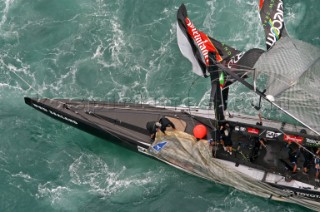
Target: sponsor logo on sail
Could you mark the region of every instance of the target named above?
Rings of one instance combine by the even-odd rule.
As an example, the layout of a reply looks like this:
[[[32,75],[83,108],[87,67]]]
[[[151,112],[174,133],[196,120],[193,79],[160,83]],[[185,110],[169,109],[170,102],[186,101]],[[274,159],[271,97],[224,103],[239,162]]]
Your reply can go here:
[[[241,59],[245,52],[241,52],[237,54],[232,57],[228,62],[227,66],[228,68],[232,68],[233,65],[237,64],[240,59]]]
[[[222,59],[215,47],[211,42],[206,34],[205,34],[200,31],[198,31],[189,18],[186,18],[185,20],[188,28],[188,32],[190,36],[191,36],[198,46],[203,56],[206,65],[209,65],[209,52],[215,52],[216,54],[216,59],[217,61],[221,61]]]
[[[277,8],[276,12],[273,17],[270,17],[267,23],[270,27],[270,31],[267,37],[266,42],[266,43],[268,47],[272,47],[275,43],[278,39],[279,41],[281,31],[283,27],[283,20],[284,22],[283,13],[283,2],[280,0],[277,6]],[[269,17],[268,15],[266,18]]]

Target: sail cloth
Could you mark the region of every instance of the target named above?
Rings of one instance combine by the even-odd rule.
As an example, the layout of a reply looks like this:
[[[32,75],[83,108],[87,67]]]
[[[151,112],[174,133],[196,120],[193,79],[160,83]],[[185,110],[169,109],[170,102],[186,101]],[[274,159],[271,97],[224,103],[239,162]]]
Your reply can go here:
[[[178,45],[182,53],[192,64],[192,71],[200,76],[208,77],[210,74],[212,87],[211,94],[211,98],[210,102],[214,102],[218,121],[224,119],[223,111],[227,109],[228,86],[235,82],[235,79],[227,74],[224,74],[222,69],[220,69],[215,65],[218,63],[224,67],[233,69],[231,70],[240,77],[245,78],[247,77],[247,72],[251,70],[257,60],[264,51],[260,49],[252,49],[247,52],[242,52],[217,40],[210,37],[197,29],[188,17],[186,8],[184,4],[182,4],[177,13],[177,35]],[[224,86],[227,86],[224,90]]]
[[[256,182],[252,177],[251,179],[243,174],[234,169],[229,169],[221,162],[212,158],[212,153],[210,150],[208,141],[204,140],[196,141],[195,137],[187,133],[176,130],[174,131],[166,131],[166,135],[159,131],[156,136],[155,141],[149,149],[152,155],[160,159],[170,163],[182,169],[207,179],[211,180],[235,187],[240,190],[264,197],[269,198],[271,194],[280,196],[288,196],[283,192],[273,188],[264,183]]]
[[[209,65],[209,52],[214,53],[213,58],[216,62],[220,62],[224,61],[227,63],[232,62],[231,58],[236,55],[240,54],[241,52],[214,39],[205,34],[197,29],[188,17],[186,8],[184,4],[182,4],[179,9],[177,13],[177,35],[178,45],[182,53],[192,64],[193,69],[191,70],[195,73],[200,76],[208,77],[209,75],[208,69]]]
[[[177,15],[177,35],[178,45],[182,54],[192,63],[192,71],[198,75],[206,77],[209,76],[209,66],[213,66],[218,63],[228,68],[232,68],[234,73],[235,73],[239,76],[245,76],[246,73],[252,69],[255,63],[260,56],[264,51],[260,49],[255,48],[245,52],[240,51],[213,38],[202,32],[197,29],[188,17],[186,8],[183,3],[178,10]],[[230,79],[226,76],[225,83]],[[212,57],[209,59],[209,53],[212,53]],[[213,59],[212,63],[210,63],[210,59]]]
[[[319,90],[320,66],[320,49],[307,43],[288,37],[282,37],[282,38],[276,42],[274,46],[260,57],[255,66],[256,70],[260,77],[267,79],[266,86],[267,91],[265,95],[271,95],[275,97],[275,103],[306,125],[318,132],[320,132],[320,112],[319,107],[320,103]]]
[[[268,50],[283,36],[287,36],[287,34],[284,23],[283,4],[282,0],[260,0],[260,6],[259,4],[261,22],[265,32],[267,50]]]
[[[289,115],[313,131],[320,136],[320,113],[319,109],[320,101],[317,92],[319,88],[317,81],[320,69],[319,62],[320,53],[318,48],[306,43],[290,38],[287,34],[284,23],[283,14],[283,4],[282,0],[260,0],[260,17],[265,31],[267,51],[255,48],[245,52],[241,52],[214,39],[197,30],[188,17],[186,9],[184,5],[179,8],[177,16],[178,20],[177,29],[178,44],[182,54],[191,61],[194,72],[201,76],[208,76],[210,70],[219,72],[220,74],[211,75],[212,87],[211,98],[217,103],[215,109],[221,108],[221,101],[225,104],[224,111],[226,108],[226,101],[220,99],[221,95],[226,99],[228,95],[228,89],[224,89],[218,85],[219,77],[221,76],[221,72],[225,72],[224,77],[224,85],[230,85],[237,79],[243,83],[247,83],[240,78],[246,78],[248,73],[252,73],[252,68],[254,68],[260,77],[266,76],[267,80],[266,86],[259,89],[268,91],[264,94],[258,91],[255,86],[251,85],[248,87],[264,97],[268,95],[276,97],[273,103]],[[208,55],[213,54],[208,63]],[[216,65],[220,67],[211,67]]]
[[[306,202],[300,197],[293,197],[288,193],[279,189],[272,187],[266,183],[253,178],[254,176],[246,174],[237,170],[237,168],[233,165],[228,166],[220,160],[212,158],[212,153],[209,147],[208,141],[204,140],[196,141],[195,137],[182,131],[175,130],[173,131],[166,131],[166,135],[159,131],[156,135],[155,141],[149,148],[149,152],[155,157],[174,166],[190,173],[204,178],[213,181],[225,184],[226,185],[231,186],[242,191],[267,198],[276,197],[280,197],[288,201],[292,201],[313,209],[319,209],[319,204],[313,205],[310,203]],[[256,174],[263,180],[263,175]]]
[[[307,43],[291,38],[287,34],[284,23],[283,4],[282,0],[260,0],[260,16],[265,32],[267,50],[259,59],[255,66],[258,75],[267,79],[266,89],[267,89],[266,95],[270,95],[276,98],[274,103],[279,106],[288,114],[300,122],[307,127],[312,129],[316,134],[320,135],[320,109],[319,111],[320,99],[318,94],[319,88],[318,83],[320,67],[319,63],[320,53],[320,49]]]

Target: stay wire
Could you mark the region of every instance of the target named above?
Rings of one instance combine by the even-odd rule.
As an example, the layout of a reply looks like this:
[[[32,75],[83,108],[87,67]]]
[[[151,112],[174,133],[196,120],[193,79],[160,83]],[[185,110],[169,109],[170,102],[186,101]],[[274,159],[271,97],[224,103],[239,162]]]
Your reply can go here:
[[[34,91],[40,96],[42,96],[39,91],[38,91],[32,86],[24,79],[14,71],[13,70],[9,70],[12,71],[10,72],[16,75],[14,76],[16,76],[22,81],[28,85],[29,87],[30,88]]]

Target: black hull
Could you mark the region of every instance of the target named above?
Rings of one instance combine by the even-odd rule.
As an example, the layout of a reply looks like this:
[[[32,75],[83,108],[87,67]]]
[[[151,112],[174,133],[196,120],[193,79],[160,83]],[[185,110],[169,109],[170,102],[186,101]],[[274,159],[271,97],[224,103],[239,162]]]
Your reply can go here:
[[[150,136],[145,128],[147,121],[153,121],[158,120],[164,116],[174,117],[182,120],[187,123],[186,132],[192,134],[193,127],[200,123],[206,125],[209,131],[214,129],[214,120],[191,114],[184,110],[172,108],[168,109],[139,104],[130,104],[71,100],[34,99],[26,97],[25,103],[48,116],[86,132],[137,152],[150,156],[146,151],[152,144]],[[262,181],[274,187],[286,191],[294,196],[298,196],[312,202],[312,201],[320,203],[320,190],[314,188],[318,186],[314,182],[314,172],[306,180],[303,175],[295,176],[296,180],[309,185],[305,187],[297,187]],[[222,150],[217,151],[217,158],[227,161],[232,162],[236,165],[251,167],[258,170],[262,170],[266,173],[280,173],[283,177],[287,175],[289,171],[280,164],[278,168],[271,167],[275,160],[268,164],[264,161],[259,159],[253,163],[245,159],[235,152],[234,156],[231,157]],[[249,133],[240,130],[234,133],[234,139],[245,144],[248,136],[253,136]],[[244,128],[257,127],[254,125],[255,119],[250,122],[241,123],[236,120],[228,122],[234,127]],[[279,136],[276,139],[271,137],[270,145],[274,150],[280,152],[276,154],[281,154],[282,148],[280,140],[283,137]],[[265,126],[263,131],[271,130],[276,132],[276,129]],[[317,139],[317,138],[310,134],[310,139]],[[298,131],[295,135],[299,136]],[[289,129],[287,132],[292,133]]]
[[[87,122],[82,119],[78,119],[75,117],[63,112],[63,111],[57,109],[41,103],[42,102],[34,101],[33,99],[26,97],[24,102],[37,110],[54,119],[64,123],[95,136],[109,141],[118,145],[122,146],[131,150],[137,151],[137,146],[139,145],[145,147],[143,148],[148,148],[149,146],[136,142],[136,140],[123,136],[120,134],[111,134],[97,125]],[[77,124],[74,123],[53,114],[59,114],[71,120],[73,120],[77,122]],[[33,105],[34,104],[35,104],[39,106],[48,110],[49,111],[45,111],[42,109]]]

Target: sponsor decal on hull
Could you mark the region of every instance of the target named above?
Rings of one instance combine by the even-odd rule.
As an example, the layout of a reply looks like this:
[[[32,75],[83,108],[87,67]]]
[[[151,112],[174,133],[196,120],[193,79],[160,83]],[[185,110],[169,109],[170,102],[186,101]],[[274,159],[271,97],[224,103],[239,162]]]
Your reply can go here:
[[[311,146],[320,146],[320,141],[307,138],[306,139],[306,144],[307,144]]]
[[[247,129],[245,127],[235,126],[235,131],[247,132],[246,131]]]
[[[259,134],[259,129],[253,128],[248,128],[247,131],[249,133],[255,134]]]
[[[301,144],[303,142],[304,138],[300,136],[292,135],[290,135],[284,134],[284,141],[289,141],[287,142],[291,141],[292,142],[296,142]]]
[[[246,130],[246,128],[244,127],[240,127],[240,131],[243,132],[247,131]]]
[[[296,192],[297,195],[300,196],[312,198],[316,199],[320,199],[320,195],[318,194],[313,194],[300,192]]]
[[[305,192],[291,190],[289,189],[284,189],[282,190],[290,194],[303,197],[306,197],[314,199],[320,199],[320,194],[305,193]]]
[[[281,133],[276,133],[272,131],[267,131],[266,134],[266,138],[271,138],[269,139],[277,138],[281,135],[283,134]]]
[[[50,114],[64,120],[77,125],[78,123],[76,121],[64,116],[60,114],[45,108],[39,105],[32,103],[33,106],[38,109],[47,113],[51,113]]]

